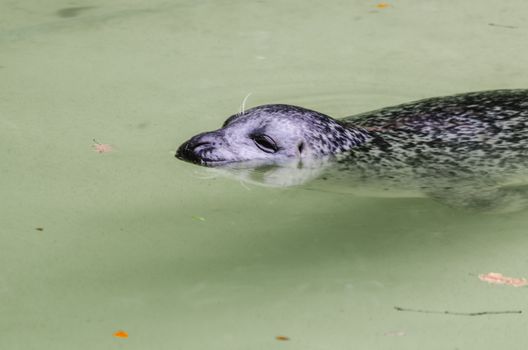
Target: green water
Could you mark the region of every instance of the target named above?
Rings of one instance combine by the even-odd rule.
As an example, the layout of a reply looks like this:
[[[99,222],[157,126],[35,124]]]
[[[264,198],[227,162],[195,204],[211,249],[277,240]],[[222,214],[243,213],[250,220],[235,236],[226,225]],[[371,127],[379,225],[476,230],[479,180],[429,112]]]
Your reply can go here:
[[[388,1],[388,8],[378,8],[376,1],[114,1],[4,0],[0,4],[0,349],[243,349],[527,349],[528,289],[486,284],[477,278],[479,273],[497,272],[516,277],[528,276],[527,212],[497,215],[473,213],[452,209],[428,199],[363,198],[299,188],[268,189],[221,178],[206,178],[197,167],[174,159],[175,147],[195,133],[219,127],[226,116],[237,112],[244,97],[251,92],[247,107],[268,103],[297,104],[339,117],[424,97],[484,89],[528,87],[526,1]],[[394,307],[459,312],[522,310],[522,314],[463,316],[396,311]],[[114,152],[98,154],[93,147],[93,139],[113,146]],[[118,330],[129,332],[127,340],[112,336]],[[288,341],[275,340],[280,335],[289,337]]]

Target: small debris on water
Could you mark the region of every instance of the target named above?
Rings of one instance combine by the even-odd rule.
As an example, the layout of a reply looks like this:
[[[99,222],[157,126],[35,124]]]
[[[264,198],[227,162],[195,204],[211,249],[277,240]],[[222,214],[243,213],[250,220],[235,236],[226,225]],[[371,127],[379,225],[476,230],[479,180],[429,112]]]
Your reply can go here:
[[[93,145],[94,148],[96,152],[101,153],[107,153],[112,151],[113,149],[111,145],[107,144],[103,144],[99,143],[96,139],[93,139],[94,144]]]
[[[39,231],[44,231],[44,228],[42,227],[37,227],[36,230]]]
[[[528,279],[524,278],[516,278],[504,276],[500,273],[491,272],[486,274],[481,274],[478,276],[481,281],[487,282],[491,284],[503,284],[512,286],[517,287],[522,287],[528,285]]]
[[[60,17],[65,18],[69,18],[78,16],[80,13],[90,9],[94,9],[94,6],[80,6],[78,7],[71,7],[63,8],[57,11],[56,14]]]
[[[384,9],[390,7],[390,4],[385,2],[383,2],[376,4],[376,7],[380,9]]]
[[[192,216],[193,219],[199,221],[206,221],[206,219],[204,217],[200,216]]]
[[[488,25],[494,27],[498,27],[512,29],[516,29],[519,27],[509,25],[505,25],[493,23],[488,23]]]
[[[401,337],[406,335],[405,331],[389,331],[384,333],[385,336],[396,337]]]
[[[120,330],[118,331],[113,334],[115,336],[113,337],[120,338],[128,338],[128,333],[126,331]]]
[[[290,339],[289,337],[281,335],[277,336],[276,335],[275,339],[281,341],[289,341]]]
[[[397,311],[418,313],[433,314],[453,315],[456,316],[478,316],[491,315],[514,314],[521,314],[523,310],[515,310],[493,311],[489,311],[467,312],[460,312],[444,310],[445,311],[433,310],[419,309],[409,308],[405,308],[397,306],[393,307]]]

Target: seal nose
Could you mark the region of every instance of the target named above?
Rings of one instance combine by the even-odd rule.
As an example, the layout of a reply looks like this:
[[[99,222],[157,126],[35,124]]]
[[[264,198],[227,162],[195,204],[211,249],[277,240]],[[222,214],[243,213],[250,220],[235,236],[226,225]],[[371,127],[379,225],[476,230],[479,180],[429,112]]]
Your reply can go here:
[[[211,144],[208,142],[202,142],[194,144],[189,141],[181,145],[178,149],[175,156],[179,159],[186,161],[189,161],[193,163],[201,163],[201,158],[199,154],[198,150],[204,148],[201,146],[206,146]]]
[[[197,135],[181,145],[175,154],[176,158],[198,164],[202,164],[202,159],[201,154],[205,150],[213,148],[214,143],[201,135]]]

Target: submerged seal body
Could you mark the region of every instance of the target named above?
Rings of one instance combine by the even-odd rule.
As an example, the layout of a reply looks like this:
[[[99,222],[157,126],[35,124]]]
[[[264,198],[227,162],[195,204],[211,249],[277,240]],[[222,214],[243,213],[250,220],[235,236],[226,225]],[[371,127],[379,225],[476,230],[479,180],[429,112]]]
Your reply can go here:
[[[266,105],[253,108],[229,118],[220,129],[195,136],[180,146],[176,154],[178,158],[205,166],[221,166],[248,164],[252,167],[277,166],[294,163],[298,169],[310,164],[320,164],[324,158],[324,169],[332,168],[335,175],[352,179],[357,184],[377,182],[384,187],[411,187],[437,198],[445,197],[455,202],[494,201],[500,187],[524,184],[528,174],[528,90],[495,90],[432,98],[381,109],[337,120],[318,112],[291,105]]]

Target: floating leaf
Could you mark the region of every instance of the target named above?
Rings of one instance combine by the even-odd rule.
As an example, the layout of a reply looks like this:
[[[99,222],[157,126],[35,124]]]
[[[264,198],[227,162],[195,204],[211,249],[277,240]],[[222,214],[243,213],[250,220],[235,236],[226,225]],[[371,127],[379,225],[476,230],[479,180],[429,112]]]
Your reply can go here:
[[[128,338],[128,333],[126,331],[120,330],[114,333],[114,337],[121,338]]]
[[[94,148],[96,152],[101,153],[107,153],[112,151],[113,149],[111,145],[107,144],[102,144],[93,139],[94,144],[93,145]]]
[[[289,341],[290,339],[289,337],[281,335],[274,337],[277,339],[275,340],[284,341]]]
[[[528,280],[525,278],[516,278],[504,276],[500,273],[491,272],[486,274],[481,274],[478,276],[481,281],[487,282],[491,284],[504,284],[516,287],[520,287],[528,285]]]

